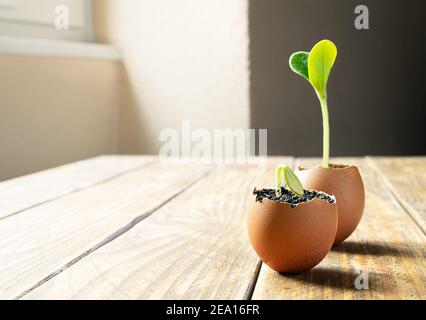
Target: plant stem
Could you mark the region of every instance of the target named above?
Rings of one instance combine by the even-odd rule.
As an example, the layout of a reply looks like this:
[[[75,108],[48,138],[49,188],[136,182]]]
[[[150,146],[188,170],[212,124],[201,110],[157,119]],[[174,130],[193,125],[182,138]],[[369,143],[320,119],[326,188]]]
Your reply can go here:
[[[317,94],[320,101],[322,113],[323,125],[323,154],[322,165],[325,169],[329,167],[329,145],[330,141],[329,124],[329,116],[328,112],[327,99],[326,95],[323,95]]]
[[[275,170],[275,192],[277,197],[280,197],[281,195],[282,181],[281,177],[284,166],[282,165],[278,165]]]

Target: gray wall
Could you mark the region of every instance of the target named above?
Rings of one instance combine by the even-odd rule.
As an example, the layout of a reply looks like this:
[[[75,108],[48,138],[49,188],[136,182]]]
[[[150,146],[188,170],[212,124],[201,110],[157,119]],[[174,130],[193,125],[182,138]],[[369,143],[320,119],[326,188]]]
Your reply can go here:
[[[292,154],[302,156],[320,156],[322,151],[322,124],[320,106],[308,82],[290,71],[287,58],[293,51],[304,50],[309,51],[318,40],[327,38],[335,42],[338,48],[338,56],[328,84],[331,133],[331,155],[403,155],[426,154],[426,102],[426,52],[424,43],[426,39],[426,1],[409,1],[295,0],[251,0],[249,12],[250,52],[251,74],[250,78],[251,112],[251,128],[268,128],[268,142],[269,154]],[[368,5],[370,13],[370,31],[357,31],[354,27],[354,7],[359,4]]]

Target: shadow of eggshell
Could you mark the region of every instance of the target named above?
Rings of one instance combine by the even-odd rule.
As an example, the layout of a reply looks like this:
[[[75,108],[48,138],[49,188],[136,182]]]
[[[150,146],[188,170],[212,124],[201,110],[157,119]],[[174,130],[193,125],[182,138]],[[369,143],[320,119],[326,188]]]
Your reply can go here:
[[[331,248],[336,235],[338,214],[336,203],[331,204],[318,198],[308,202],[299,204],[293,209],[288,203],[273,201],[265,198],[260,202],[250,202],[247,222],[248,234],[253,247],[259,257],[273,270],[284,273],[300,273],[311,269],[323,260]]]
[[[365,193],[362,179],[357,166],[346,166],[330,165],[329,168],[318,167],[311,169],[306,169],[300,168],[297,174],[305,189],[313,189],[322,191],[335,196],[336,198],[338,210],[338,228],[334,245],[339,244],[351,235],[361,220],[364,208],[365,200]]]

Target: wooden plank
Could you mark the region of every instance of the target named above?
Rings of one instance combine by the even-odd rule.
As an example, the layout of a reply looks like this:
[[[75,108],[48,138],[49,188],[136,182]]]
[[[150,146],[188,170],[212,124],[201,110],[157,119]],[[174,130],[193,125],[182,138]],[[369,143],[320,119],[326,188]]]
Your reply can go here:
[[[400,203],[412,217],[423,231],[426,234],[426,157],[369,157],[368,160],[378,170],[386,185],[391,191]]]
[[[81,190],[90,186],[107,180],[153,161],[154,158],[149,156],[101,156],[81,161],[28,175],[6,181],[0,183],[0,219],[13,215],[27,209],[54,199],[75,191]]]
[[[337,159],[337,163],[355,164],[359,165],[366,189],[366,206],[363,218],[357,229],[351,237],[331,251],[327,257],[316,267],[307,273],[296,275],[282,275],[273,271],[263,263],[253,297],[255,299],[426,299],[426,267],[424,262],[426,244],[424,235],[383,184],[376,171],[368,165],[366,161],[358,159]],[[369,284],[369,290],[357,290],[353,282],[361,274],[356,270],[363,270],[368,272]],[[321,162],[302,159],[302,165],[308,167]]]
[[[121,237],[101,248],[30,293],[24,298],[90,299],[242,299],[251,288],[251,283],[257,276],[257,267],[259,260],[252,249],[247,236],[245,218],[250,195],[254,187],[273,184],[273,170],[278,159],[271,159],[266,173],[259,176],[250,175],[247,167],[237,166],[218,169],[207,178],[193,186]]]
[[[156,163],[123,175],[107,182],[69,195],[26,211],[18,215],[0,221],[0,298],[12,298],[20,295],[46,280],[60,270],[72,264],[101,245],[115,238],[184,190],[198,179],[203,177],[210,168],[203,166],[167,166]]]

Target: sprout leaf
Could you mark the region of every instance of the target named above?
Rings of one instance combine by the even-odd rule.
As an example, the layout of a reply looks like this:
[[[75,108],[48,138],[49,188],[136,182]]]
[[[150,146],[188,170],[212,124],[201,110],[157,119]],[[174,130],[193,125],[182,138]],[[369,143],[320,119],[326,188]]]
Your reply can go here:
[[[308,60],[308,78],[310,82],[321,98],[326,98],[326,90],[328,78],[331,70],[335,61],[337,54],[337,48],[331,41],[327,40],[322,40],[315,45],[312,49],[309,55]]]
[[[302,185],[300,181],[296,175],[291,169],[289,166],[285,166],[283,170],[284,174],[284,178],[289,189],[300,198],[301,197],[303,196],[304,192],[303,186]]]
[[[300,51],[292,54],[289,59],[289,63],[291,70],[303,77],[307,80],[309,81],[308,70],[308,62],[309,52]]]
[[[282,172],[284,177],[284,180],[287,186],[294,194],[300,198],[304,195],[304,190],[302,185],[300,181],[296,175],[289,166],[285,165],[277,165],[275,172],[276,196],[279,197],[283,194],[281,189],[283,185],[282,180]]]

